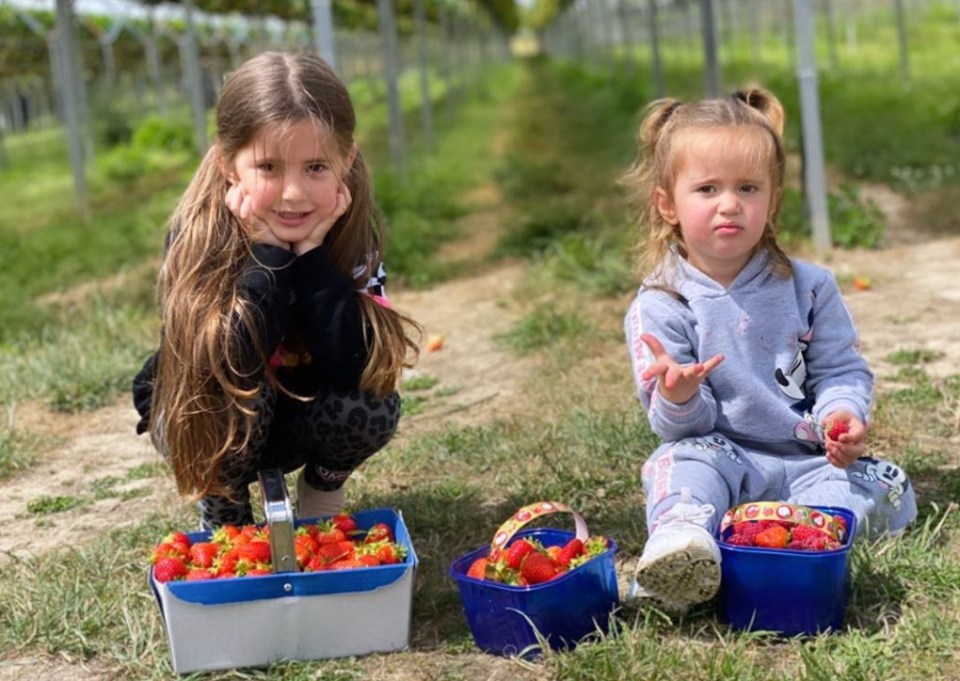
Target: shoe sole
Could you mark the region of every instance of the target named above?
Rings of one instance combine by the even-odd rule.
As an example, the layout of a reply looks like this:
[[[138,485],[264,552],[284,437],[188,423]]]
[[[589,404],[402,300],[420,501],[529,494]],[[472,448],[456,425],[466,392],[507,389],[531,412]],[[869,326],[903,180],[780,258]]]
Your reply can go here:
[[[645,565],[640,566],[636,575],[637,583],[661,601],[678,607],[694,605],[708,600],[715,596],[719,589],[721,578],[720,566],[712,552],[706,547],[690,546],[661,556]]]

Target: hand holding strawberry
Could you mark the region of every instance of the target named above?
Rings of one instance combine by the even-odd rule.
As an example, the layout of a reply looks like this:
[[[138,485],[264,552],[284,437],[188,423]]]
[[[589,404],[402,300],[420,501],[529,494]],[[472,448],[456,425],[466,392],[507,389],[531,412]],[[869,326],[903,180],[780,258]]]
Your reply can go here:
[[[867,426],[854,415],[847,410],[838,410],[828,415],[824,421],[824,430],[826,434],[826,440],[824,444],[827,459],[833,466],[844,469],[864,454]]]

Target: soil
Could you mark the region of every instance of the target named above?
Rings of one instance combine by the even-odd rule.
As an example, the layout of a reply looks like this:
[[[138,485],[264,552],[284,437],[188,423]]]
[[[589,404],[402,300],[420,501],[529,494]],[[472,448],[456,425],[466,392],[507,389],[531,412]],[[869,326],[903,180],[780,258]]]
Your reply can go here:
[[[128,398],[90,414],[54,415],[38,405],[21,405],[15,415],[16,429],[52,438],[52,444],[27,471],[0,483],[0,565],[21,555],[39,554],[71,542],[82,542],[112,528],[140,523],[151,513],[180,504],[169,475],[124,483],[121,489],[142,489],[143,495],[123,500],[116,496],[38,520],[26,507],[42,497],[88,493],[91,481],[113,476],[124,481],[129,470],[160,460],[147,438],[134,434],[137,417]],[[399,435],[403,439],[446,423],[480,423],[525,409],[523,389],[535,360],[516,358],[495,339],[523,314],[524,263],[500,262],[424,291],[390,291],[395,306],[423,324],[424,338],[443,337],[442,349],[423,352],[411,376],[430,376],[448,390],[440,400],[428,400],[422,412],[403,419]],[[847,301],[861,332],[863,351],[879,376],[893,374],[898,368],[884,358],[897,349],[925,349],[937,353],[925,368],[934,378],[956,374],[960,349],[960,288],[956,284],[956,264],[960,259],[960,237],[929,239],[909,229],[903,202],[895,195],[878,191],[872,195],[890,220],[891,242],[881,250],[835,252],[826,261],[843,283]],[[115,678],[116,671],[99,670],[97,663],[32,655],[0,661],[0,681],[19,679],[86,679]],[[492,246],[500,198],[489,187],[476,192],[467,238],[446,248],[444,256],[457,261],[482,261]],[[868,290],[854,290],[850,284],[854,276],[870,278]]]

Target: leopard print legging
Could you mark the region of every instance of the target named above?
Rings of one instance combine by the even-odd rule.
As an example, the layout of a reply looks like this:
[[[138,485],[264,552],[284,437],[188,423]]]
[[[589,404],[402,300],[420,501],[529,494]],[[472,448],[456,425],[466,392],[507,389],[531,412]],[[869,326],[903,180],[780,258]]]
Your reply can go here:
[[[308,485],[321,490],[338,489],[360,464],[387,444],[395,432],[400,414],[400,396],[394,392],[382,400],[360,390],[340,391],[324,388],[309,401],[298,400],[281,393],[268,384],[262,396],[255,434],[244,456],[235,458],[222,472],[223,480],[234,492],[233,497],[207,496],[199,501],[201,530],[206,530],[225,524],[244,524],[253,522],[249,485],[256,480],[258,471],[267,468],[280,468],[286,473],[305,465],[304,476]]]

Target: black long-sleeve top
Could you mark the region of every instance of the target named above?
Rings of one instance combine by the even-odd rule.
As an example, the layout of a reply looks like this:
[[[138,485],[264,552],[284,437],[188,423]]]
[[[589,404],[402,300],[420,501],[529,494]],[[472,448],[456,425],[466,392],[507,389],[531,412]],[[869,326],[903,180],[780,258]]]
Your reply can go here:
[[[364,340],[363,320],[357,296],[366,293],[381,296],[385,276],[380,266],[375,277],[359,284],[339,272],[325,246],[317,247],[298,257],[291,251],[267,244],[254,244],[247,263],[237,282],[240,297],[251,306],[258,323],[259,343],[254,343],[241,323],[237,325],[241,337],[241,356],[263,370],[263,359],[255,349],[263,348],[287,386],[296,392],[327,385],[339,389],[348,389],[357,385],[370,354]],[[156,351],[145,363],[133,382],[133,401],[141,417],[136,431],[143,434],[148,428],[157,357]]]

